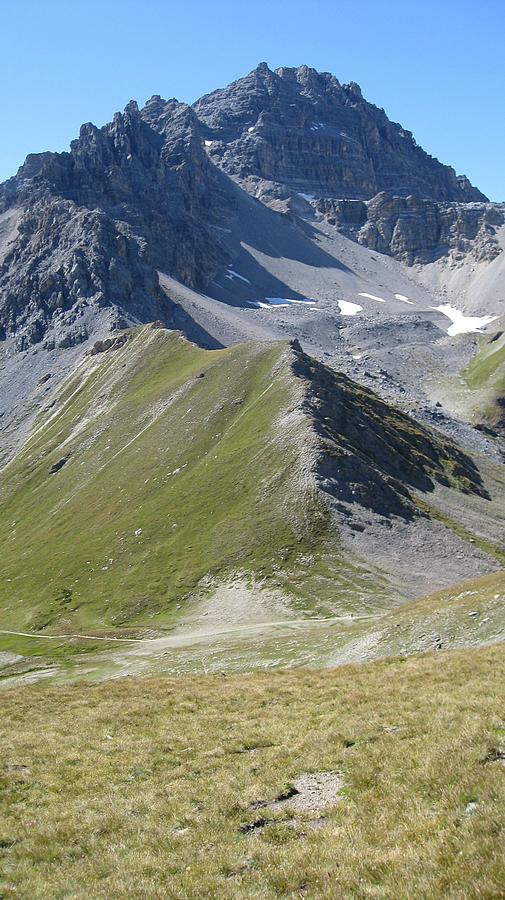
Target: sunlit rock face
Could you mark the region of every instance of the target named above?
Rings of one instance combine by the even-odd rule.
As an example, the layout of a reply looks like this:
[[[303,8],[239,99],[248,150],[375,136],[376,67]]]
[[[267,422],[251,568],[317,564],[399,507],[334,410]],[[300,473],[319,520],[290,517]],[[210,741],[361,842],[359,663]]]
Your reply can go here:
[[[443,165],[420,148],[409,132],[387,118],[385,112],[364,100],[358,84],[341,85],[335,76],[303,66],[296,68],[280,68],[273,72],[263,63],[247,76],[202,98],[193,106],[197,116],[206,127],[210,155],[226,172],[240,180],[272,182],[282,195],[282,188],[315,195],[368,200],[382,190],[401,196],[413,194],[438,200],[466,201],[487,199],[464,177],[458,177],[452,168]],[[267,185],[257,184],[258,193],[267,190]]]
[[[341,85],[334,76],[305,67],[272,71],[263,63],[246,77],[199,100],[193,107],[154,95],[140,111],[134,100],[101,129],[87,122],[67,153],[31,154],[15,176],[0,186],[0,341],[10,337],[19,351],[48,340],[51,347],[67,348],[90,338],[97,316],[103,328],[103,309],[110,328],[158,319],[171,323],[172,303],[160,290],[157,271],[168,273],[188,287],[204,291],[231,261],[230,244],[242,240],[236,214],[242,189],[282,213],[314,214],[309,204],[358,242],[408,263],[427,260],[437,248],[469,249],[469,242],[477,242],[478,252],[489,259],[494,252],[493,231],[500,215],[468,181],[424,152],[400,125],[390,122],[383,111],[365,101],[357,84]]]
[[[399,198],[383,191],[368,201],[357,201],[326,198],[315,201],[314,208],[343,233],[371,249],[392,255],[409,265],[429,262],[450,252],[456,258],[471,253],[475,261],[492,261],[501,251],[496,232],[505,222],[505,205],[480,202],[463,203],[439,202],[428,198],[412,196]]]

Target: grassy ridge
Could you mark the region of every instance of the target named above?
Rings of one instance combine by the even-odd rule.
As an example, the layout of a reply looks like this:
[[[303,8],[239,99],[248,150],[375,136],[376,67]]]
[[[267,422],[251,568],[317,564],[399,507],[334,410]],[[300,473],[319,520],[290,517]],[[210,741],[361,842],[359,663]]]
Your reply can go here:
[[[0,498],[0,550],[3,566],[0,594],[3,626],[17,630],[76,630],[174,622],[179,606],[204,578],[240,571],[281,587],[300,608],[347,595],[351,579],[354,590],[383,604],[380,579],[349,558],[343,562],[329,514],[317,495],[310,471],[311,434],[308,423],[298,410],[301,386],[292,376],[288,344],[244,345],[219,351],[201,351],[176,334],[147,327],[133,332],[121,349],[86,360],[66,384],[55,406],[41,414],[29,442],[4,472]],[[298,563],[309,554],[311,569]],[[51,468],[65,458],[65,464],[51,475]]]
[[[248,591],[259,589],[266,603],[269,589],[278,592],[298,615],[378,614],[397,604],[401,596],[385,575],[342,549],[336,527],[313,475],[322,458],[325,476],[334,477],[339,491],[346,485],[362,491],[365,503],[392,501],[401,512],[405,495],[413,497],[409,514],[416,508],[433,517],[436,513],[392,475],[430,489],[432,475],[465,490],[478,472],[457,450],[434,439],[378,399],[284,344],[244,344],[217,351],[203,351],[172,332],[147,326],[132,330],[120,348],[84,359],[51,406],[41,411],[29,441],[4,472],[0,489],[0,552],[3,564],[0,585],[2,628],[34,634],[55,633],[134,636],[139,631],[173,627],[193,601],[238,575]],[[74,641],[51,643],[0,634],[0,650],[58,661],[92,646]],[[453,461],[457,477],[445,471]],[[474,536],[466,532],[461,536],[476,543]]]
[[[3,897],[57,898],[208,897],[236,898],[313,897],[501,897],[504,883],[505,773],[497,757],[505,746],[503,695],[505,660],[502,648],[431,655],[332,670],[181,679],[133,679],[64,688],[30,687],[3,693],[1,794],[0,891]],[[327,810],[318,831],[309,827],[310,814],[298,814],[294,824],[285,810],[272,813],[274,823],[249,836],[239,829],[262,813],[249,807],[254,801],[273,799],[288,788],[302,772],[339,771],[344,779],[342,798]]]
[[[302,529],[297,507],[306,503],[287,488],[294,457],[271,442],[273,423],[288,400],[289,388],[284,379],[272,379],[272,369],[281,359],[283,347],[251,348],[246,361],[244,351],[201,352],[175,335],[144,330],[122,349],[100,361],[86,380],[81,372],[67,386],[53,417],[40,423],[38,431],[5,474],[1,503],[3,579],[2,592],[8,622],[42,628],[63,616],[82,622],[119,623],[140,618],[144,612],[170,613],[170,601],[190,591],[205,573],[250,561],[259,571],[271,565],[278,546],[292,546]],[[69,459],[57,473],[49,474],[50,467],[65,455]],[[265,500],[276,493],[277,505]]]

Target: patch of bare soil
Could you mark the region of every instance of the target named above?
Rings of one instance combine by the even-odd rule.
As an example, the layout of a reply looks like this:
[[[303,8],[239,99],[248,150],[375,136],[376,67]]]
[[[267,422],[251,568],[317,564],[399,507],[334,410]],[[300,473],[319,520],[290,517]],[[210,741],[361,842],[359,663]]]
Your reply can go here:
[[[11,666],[14,664],[24,659],[22,655],[7,651],[0,651],[0,669],[6,668]]]
[[[490,750],[485,758],[484,763],[496,763],[504,767],[505,767],[505,750],[500,747],[495,747]]]
[[[263,809],[271,812],[284,810],[289,813],[313,814],[320,813],[342,799],[343,778],[339,772],[318,772],[304,774],[294,781],[293,786],[286,792],[280,795],[272,801],[257,801],[250,806],[249,810]],[[279,819],[272,819],[263,814],[258,819],[241,825],[241,832],[246,833],[253,833],[268,825],[279,824]],[[295,817],[288,818],[284,823],[292,827],[307,826],[313,829],[321,827],[325,822],[324,816],[319,816],[315,818],[299,820]]]
[[[202,625],[205,629],[231,626],[236,626],[239,622],[242,626],[293,618],[294,614],[289,607],[285,597],[280,591],[265,588],[262,584],[238,574],[226,582],[214,582],[210,579],[199,586],[208,592],[206,597],[201,594],[192,604],[191,608],[180,621],[174,632],[187,631],[189,626]]]

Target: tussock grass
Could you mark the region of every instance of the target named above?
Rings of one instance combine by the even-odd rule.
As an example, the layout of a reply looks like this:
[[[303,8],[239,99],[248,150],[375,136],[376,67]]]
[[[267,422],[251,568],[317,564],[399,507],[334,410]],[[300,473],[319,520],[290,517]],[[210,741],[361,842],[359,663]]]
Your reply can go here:
[[[421,656],[333,670],[168,679],[123,679],[102,684],[58,688],[42,685],[3,692],[0,862],[2,895],[34,898],[185,898],[364,897],[425,898],[501,897],[505,880],[505,770],[493,754],[505,740],[504,665],[503,646],[490,649]],[[324,826],[313,832],[298,814],[295,828],[287,825],[285,809],[272,814],[276,823],[247,835],[239,827],[257,817],[249,804],[278,797],[303,772],[340,771],[344,780],[343,798],[328,811]]]

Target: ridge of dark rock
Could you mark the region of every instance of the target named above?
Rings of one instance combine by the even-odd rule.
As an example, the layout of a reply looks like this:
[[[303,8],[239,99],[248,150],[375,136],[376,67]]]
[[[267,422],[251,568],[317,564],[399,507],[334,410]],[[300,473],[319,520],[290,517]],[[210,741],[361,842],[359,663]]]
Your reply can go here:
[[[218,265],[227,259],[215,228],[232,214],[233,193],[222,188],[224,178],[208,159],[198,133],[199,123],[190,107],[175,101],[147,103],[141,114],[135,101],[130,102],[123,113],[116,113],[111,123],[99,129],[90,122],[83,125],[69,152],[39,154],[28,157],[16,176],[0,187],[0,214],[13,213],[13,238],[0,262],[0,339],[23,332],[20,349],[41,340],[55,316],[63,316],[69,326],[82,317],[85,306],[109,306],[118,309],[118,322],[126,315],[131,322],[170,318],[169,303],[158,287],[157,268],[170,272],[191,287],[204,287]],[[80,328],[73,329],[76,342],[84,338]]]
[[[502,252],[496,237],[496,230],[505,223],[505,204],[437,202],[430,199],[411,196],[403,198],[382,192],[368,201],[324,198],[315,202],[314,207],[329,223],[337,226],[339,231],[367,247],[378,252],[392,255],[408,265],[430,262],[450,252],[460,258],[470,253],[475,261],[491,261]]]
[[[304,353],[299,344],[293,342],[293,372],[308,384],[305,406],[320,440],[318,476],[322,488],[344,515],[351,515],[356,503],[383,516],[397,515],[407,520],[420,513],[414,499],[414,492],[433,492],[436,483],[489,499],[480,474],[472,459],[455,445],[385,402],[374,392],[354,382],[343,373],[335,371]]]

